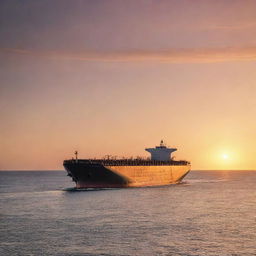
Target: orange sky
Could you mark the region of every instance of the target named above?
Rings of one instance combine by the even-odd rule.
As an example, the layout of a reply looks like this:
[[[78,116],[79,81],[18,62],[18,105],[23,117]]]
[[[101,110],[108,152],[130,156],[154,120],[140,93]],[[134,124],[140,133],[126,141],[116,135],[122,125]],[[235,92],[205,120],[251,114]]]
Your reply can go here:
[[[34,1],[1,1],[0,14],[2,18],[0,49],[0,170],[31,169],[29,170],[62,169],[62,161],[73,156],[73,151],[78,150],[80,158],[99,157],[109,154],[120,156],[149,156],[143,148],[154,146],[164,139],[169,146],[179,148],[174,154],[177,159],[186,159],[192,161],[192,169],[256,169],[255,145],[256,137],[256,34],[255,1],[195,1],[187,1],[62,1],[38,3]]]

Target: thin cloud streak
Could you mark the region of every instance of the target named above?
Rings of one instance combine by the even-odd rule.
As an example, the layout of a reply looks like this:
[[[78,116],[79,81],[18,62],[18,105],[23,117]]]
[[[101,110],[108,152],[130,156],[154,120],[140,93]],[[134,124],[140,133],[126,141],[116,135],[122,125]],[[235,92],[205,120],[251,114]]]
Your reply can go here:
[[[225,30],[230,31],[237,30],[254,29],[256,28],[256,23],[246,23],[242,24],[235,24],[225,25],[221,24],[223,25],[217,25],[203,27],[206,29],[213,30]]]
[[[252,47],[235,48],[231,47],[221,48],[174,49],[164,50],[134,50],[112,51],[94,51],[72,52],[50,51],[40,51],[11,48],[4,48],[0,49],[0,52],[4,53],[37,57],[44,57],[54,59],[61,59],[85,61],[114,62],[146,62],[177,63],[205,63],[220,62],[243,61],[256,61],[256,46]]]

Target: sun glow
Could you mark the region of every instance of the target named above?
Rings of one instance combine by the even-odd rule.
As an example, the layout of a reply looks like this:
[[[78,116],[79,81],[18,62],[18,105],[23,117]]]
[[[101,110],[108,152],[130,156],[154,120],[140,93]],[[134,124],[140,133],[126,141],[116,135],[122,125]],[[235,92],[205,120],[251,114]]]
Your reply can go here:
[[[228,159],[229,157],[229,155],[227,154],[222,154],[222,158],[224,159]]]

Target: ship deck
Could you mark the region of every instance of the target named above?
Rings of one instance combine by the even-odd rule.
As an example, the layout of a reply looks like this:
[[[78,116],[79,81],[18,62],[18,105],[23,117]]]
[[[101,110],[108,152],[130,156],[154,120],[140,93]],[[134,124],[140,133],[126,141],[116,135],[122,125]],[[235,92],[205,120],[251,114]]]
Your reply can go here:
[[[69,160],[64,160],[64,164],[79,164],[94,165],[113,166],[159,166],[166,165],[173,166],[190,165],[190,162],[184,160],[176,161],[172,160],[168,161],[160,161],[144,159],[71,159]]]

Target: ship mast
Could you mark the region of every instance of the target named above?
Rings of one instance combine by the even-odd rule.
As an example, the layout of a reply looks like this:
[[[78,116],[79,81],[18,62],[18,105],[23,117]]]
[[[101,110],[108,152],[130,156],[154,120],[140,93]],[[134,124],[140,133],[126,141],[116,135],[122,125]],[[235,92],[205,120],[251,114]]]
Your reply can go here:
[[[78,159],[78,156],[77,158],[78,154],[78,151],[74,151],[76,152],[74,153],[76,157],[75,158],[77,163]]]

